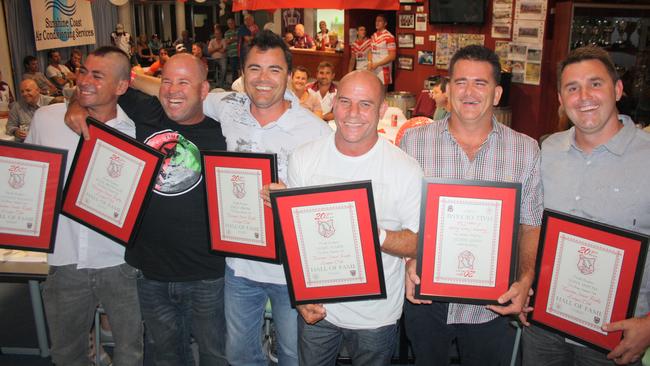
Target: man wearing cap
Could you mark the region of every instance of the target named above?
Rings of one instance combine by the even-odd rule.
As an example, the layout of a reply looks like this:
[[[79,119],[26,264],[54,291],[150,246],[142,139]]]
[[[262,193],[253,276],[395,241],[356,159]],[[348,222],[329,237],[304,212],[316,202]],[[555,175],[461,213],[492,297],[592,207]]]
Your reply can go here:
[[[123,51],[130,57],[133,55],[132,48],[134,44],[133,40],[130,34],[124,31],[124,27],[121,23],[116,24],[115,32],[111,32],[111,44],[119,48]]]

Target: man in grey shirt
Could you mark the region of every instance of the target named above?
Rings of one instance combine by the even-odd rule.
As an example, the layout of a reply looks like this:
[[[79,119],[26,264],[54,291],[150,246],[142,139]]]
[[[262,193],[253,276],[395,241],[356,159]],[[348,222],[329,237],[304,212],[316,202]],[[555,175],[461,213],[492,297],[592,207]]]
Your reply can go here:
[[[623,92],[623,85],[607,52],[597,47],[585,47],[574,50],[560,65],[558,81],[559,99],[574,127],[566,131],[557,133],[545,140],[542,146],[541,172],[544,191],[544,207],[645,234],[650,234],[650,191],[646,188],[650,178],[647,159],[650,154],[650,135],[637,128],[628,116],[618,114],[616,104]],[[640,358],[650,343],[650,318],[646,315],[650,309],[648,267],[646,263],[634,318],[602,325],[605,332],[622,331],[624,339],[608,354],[600,353],[535,326],[525,328],[523,339],[524,365],[612,365],[612,360],[618,364],[634,363],[640,365]]]
[[[10,111],[6,127],[6,135],[15,136],[18,141],[23,141],[27,135],[35,111],[42,106],[64,101],[62,97],[56,97],[42,95],[36,82],[31,79],[25,79],[20,84],[20,88],[21,98],[18,102],[13,104]]]

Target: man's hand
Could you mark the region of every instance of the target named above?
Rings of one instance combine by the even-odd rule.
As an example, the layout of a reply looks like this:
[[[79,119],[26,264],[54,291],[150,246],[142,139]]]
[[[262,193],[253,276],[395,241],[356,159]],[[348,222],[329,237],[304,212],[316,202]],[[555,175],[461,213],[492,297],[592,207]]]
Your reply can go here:
[[[266,206],[271,207],[270,196],[270,191],[273,190],[278,190],[285,189],[286,185],[281,181],[278,182],[280,183],[271,183],[263,186],[261,190],[260,191],[260,197],[263,201]]]
[[[642,356],[647,347],[650,346],[650,318],[646,316],[643,318],[632,318],[612,323],[605,324],[602,328],[606,332],[623,331],[623,339],[606,357],[612,360],[617,364],[626,364],[638,361]]]
[[[297,305],[296,307],[298,311],[301,315],[307,324],[312,325],[325,318],[327,314],[326,315],[326,310],[322,304],[308,304],[304,305]]]
[[[407,299],[414,304],[430,304],[433,302],[429,300],[423,300],[415,299],[415,286],[420,284],[420,279],[416,272],[416,268],[417,260],[411,259],[406,262],[405,294]]]
[[[531,285],[526,281],[519,280],[513,283],[506,293],[502,294],[497,300],[499,304],[504,304],[511,302],[508,306],[493,305],[488,305],[487,308],[501,315],[520,314],[523,310],[526,307]]]
[[[24,140],[27,136],[27,131],[22,130],[20,129],[16,129],[14,132],[15,137],[21,140]]]
[[[68,107],[65,115],[64,120],[67,126],[76,133],[83,135],[84,139],[88,141],[89,137],[88,126],[86,122],[86,119],[88,115],[86,108],[81,107],[77,102],[71,101]]]

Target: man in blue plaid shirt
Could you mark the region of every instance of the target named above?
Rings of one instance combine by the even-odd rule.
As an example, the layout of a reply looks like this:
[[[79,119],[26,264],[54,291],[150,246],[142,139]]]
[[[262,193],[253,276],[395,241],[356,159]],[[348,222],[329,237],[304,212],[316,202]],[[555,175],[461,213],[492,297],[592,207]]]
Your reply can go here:
[[[452,339],[457,341],[462,365],[509,365],[514,339],[514,330],[509,324],[509,314],[520,314],[524,306],[534,277],[535,257],[543,208],[543,201],[540,177],[540,152],[536,141],[501,124],[493,117],[493,106],[498,104],[501,95],[499,58],[493,51],[481,46],[468,46],[458,51],[450,60],[450,81],[447,89],[451,106],[451,115],[439,121],[408,130],[402,139],[401,147],[421,164],[425,175],[430,177],[509,182],[517,182],[522,184],[518,246],[519,257],[517,279],[506,293],[502,294],[498,300],[501,305],[484,306],[414,300],[414,284],[420,281],[415,272],[415,259],[407,264],[406,296],[410,303],[405,304],[406,331],[413,347],[417,365],[448,365]]]

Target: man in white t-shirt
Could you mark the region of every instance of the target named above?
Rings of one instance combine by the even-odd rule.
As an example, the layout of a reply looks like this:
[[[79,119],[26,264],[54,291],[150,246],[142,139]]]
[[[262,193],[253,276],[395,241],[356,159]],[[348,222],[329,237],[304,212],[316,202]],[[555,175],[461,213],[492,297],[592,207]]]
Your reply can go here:
[[[353,364],[366,365],[388,365],[394,350],[398,332],[397,322],[401,316],[404,296],[404,257],[415,257],[419,215],[422,170],[415,160],[383,138],[378,137],[377,124],[387,107],[381,82],[373,73],[363,70],[347,74],[340,82],[334,106],[334,113],[337,126],[336,133],[304,145],[295,150],[289,161],[288,183],[289,187],[298,187],[363,180],[371,180],[378,224],[387,299],[321,304],[298,305],[298,310],[302,317],[298,320],[299,356],[301,365],[333,365],[343,344],[351,355]]]

